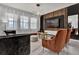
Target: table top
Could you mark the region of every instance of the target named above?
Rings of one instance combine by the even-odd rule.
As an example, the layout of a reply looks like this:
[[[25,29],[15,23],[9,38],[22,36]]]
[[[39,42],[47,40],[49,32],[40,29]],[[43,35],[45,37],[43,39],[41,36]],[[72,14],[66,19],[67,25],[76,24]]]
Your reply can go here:
[[[51,30],[47,31],[49,30],[44,31],[48,33],[46,34],[55,35],[57,34],[57,31],[49,31]]]

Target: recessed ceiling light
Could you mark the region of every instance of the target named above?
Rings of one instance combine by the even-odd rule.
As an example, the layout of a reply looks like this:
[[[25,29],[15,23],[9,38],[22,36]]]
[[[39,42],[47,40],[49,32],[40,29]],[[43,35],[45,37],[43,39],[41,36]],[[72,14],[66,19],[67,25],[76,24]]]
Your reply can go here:
[[[39,5],[41,4],[36,4],[37,7],[41,6]]]

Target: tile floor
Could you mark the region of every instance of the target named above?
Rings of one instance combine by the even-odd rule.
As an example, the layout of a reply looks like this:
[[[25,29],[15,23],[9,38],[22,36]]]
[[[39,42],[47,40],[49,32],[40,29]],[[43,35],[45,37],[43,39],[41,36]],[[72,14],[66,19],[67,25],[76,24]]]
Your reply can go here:
[[[57,54],[45,48],[44,47],[44,52],[43,50],[42,43],[41,45],[41,40],[39,40],[35,42],[31,42],[31,51],[30,55],[57,55]],[[79,40],[70,39],[70,41],[67,49],[67,47],[65,47],[60,53],[60,55],[79,55]]]

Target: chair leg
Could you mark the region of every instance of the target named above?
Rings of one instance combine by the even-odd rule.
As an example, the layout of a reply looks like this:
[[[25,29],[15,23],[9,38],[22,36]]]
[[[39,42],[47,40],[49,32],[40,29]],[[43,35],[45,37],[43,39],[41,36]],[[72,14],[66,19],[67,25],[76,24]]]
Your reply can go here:
[[[57,55],[59,55],[59,52],[57,52]]]
[[[66,44],[67,52],[67,54],[69,54],[68,49],[69,49],[68,44]]]
[[[68,50],[69,48],[67,44],[66,49],[67,47],[67,54],[69,54]]]
[[[43,54],[44,52],[44,46],[43,48]]]

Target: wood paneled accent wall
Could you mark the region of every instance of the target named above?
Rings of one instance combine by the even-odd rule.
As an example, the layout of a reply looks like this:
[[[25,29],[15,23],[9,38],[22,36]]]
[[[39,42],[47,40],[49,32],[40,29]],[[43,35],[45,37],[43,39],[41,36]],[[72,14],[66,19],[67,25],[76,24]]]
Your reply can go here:
[[[44,20],[55,17],[62,16],[63,14],[64,18],[64,28],[68,27],[67,26],[67,8],[64,8],[53,12],[51,12],[47,14],[43,15],[43,20]]]

